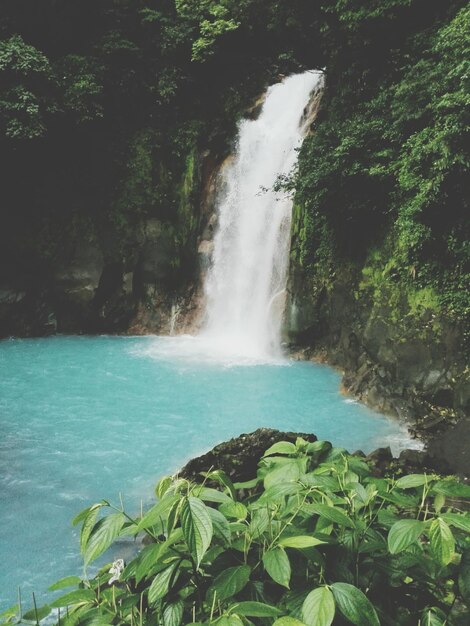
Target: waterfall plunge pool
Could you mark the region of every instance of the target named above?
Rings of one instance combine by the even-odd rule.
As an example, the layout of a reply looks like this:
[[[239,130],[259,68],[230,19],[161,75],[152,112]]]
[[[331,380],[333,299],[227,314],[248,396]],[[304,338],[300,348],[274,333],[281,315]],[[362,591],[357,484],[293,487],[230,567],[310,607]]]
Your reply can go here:
[[[80,509],[104,498],[118,505],[121,493],[127,510],[135,511],[151,499],[155,483],[162,474],[174,472],[186,462],[224,440],[263,426],[286,430],[309,432],[352,450],[360,448],[366,452],[389,443],[395,451],[413,444],[402,426],[340,395],[338,374],[327,366],[283,360],[252,360],[219,354],[202,338],[144,337],[56,337],[44,339],[19,339],[0,342],[0,610],[14,603],[20,585],[25,606],[31,604],[31,592],[35,591],[38,604],[47,600],[46,587],[60,577],[81,573],[77,528],[72,528],[71,520]]]

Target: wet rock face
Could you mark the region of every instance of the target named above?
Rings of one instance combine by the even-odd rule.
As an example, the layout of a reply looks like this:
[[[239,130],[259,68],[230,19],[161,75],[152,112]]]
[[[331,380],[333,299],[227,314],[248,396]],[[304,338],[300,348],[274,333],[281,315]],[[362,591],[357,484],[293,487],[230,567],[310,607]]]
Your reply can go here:
[[[43,268],[27,257],[22,268],[6,268],[0,275],[0,336],[40,336],[55,333],[157,333],[162,334],[195,332],[202,325],[204,296],[202,286],[204,275],[211,262],[214,232],[216,227],[215,202],[217,175],[224,157],[206,150],[199,154],[194,150],[184,158],[184,170],[172,179],[165,170],[160,183],[170,184],[173,194],[159,199],[166,205],[152,208],[139,204],[128,222],[84,223],[74,234],[67,233],[57,259],[45,259]],[[124,203],[144,198],[124,194],[119,200]],[[127,205],[120,208],[127,215],[130,210]],[[147,190],[147,182],[135,188]]]
[[[151,220],[136,231],[131,253],[121,248],[112,233],[108,232],[100,240],[78,241],[69,254],[40,276],[34,276],[34,267],[30,268],[24,289],[16,291],[8,285],[0,285],[0,335],[38,336],[58,333],[103,333],[126,332],[138,315],[139,305],[148,305],[150,311],[159,310],[158,315],[148,316],[142,323],[146,331],[166,331],[172,305],[173,289],[167,286],[174,276],[175,254],[172,235],[166,231],[158,220]]]
[[[50,298],[58,324],[57,331],[62,332],[72,332],[83,327],[88,328],[93,317],[94,301],[97,292],[105,269],[105,263],[103,253],[97,244],[83,242],[79,244],[67,262],[55,269]]]
[[[319,358],[342,369],[344,374],[343,389],[374,409],[409,422],[412,433],[429,442],[470,413],[470,378],[462,345],[463,330],[442,317],[425,310],[418,316],[410,315],[405,298],[393,307],[385,300],[378,302],[369,296],[359,295],[360,271],[344,269],[344,276],[338,276],[328,293],[317,286],[314,278],[305,277],[299,268],[293,267],[289,289],[291,296],[286,323],[288,338],[298,353],[299,346],[307,347],[306,358]]]
[[[439,436],[433,439],[428,446],[429,455],[437,462],[443,464],[453,473],[466,476],[470,476],[470,418],[464,418],[458,422],[455,426],[452,426]]]

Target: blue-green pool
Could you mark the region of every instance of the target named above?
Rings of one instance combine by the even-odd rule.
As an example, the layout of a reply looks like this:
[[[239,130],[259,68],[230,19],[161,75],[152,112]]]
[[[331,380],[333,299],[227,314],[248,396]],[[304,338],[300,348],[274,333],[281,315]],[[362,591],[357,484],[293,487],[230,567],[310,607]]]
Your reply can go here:
[[[70,525],[74,514],[92,502],[105,498],[118,503],[121,492],[128,509],[136,509],[151,497],[156,478],[181,466],[186,460],[205,451],[224,439],[265,426],[286,430],[310,432],[351,449],[369,450],[387,443],[403,448],[410,444],[405,431],[399,425],[343,397],[339,392],[339,375],[328,367],[300,362],[262,362],[227,359],[191,338],[123,337],[58,337],[32,340],[7,340],[0,343],[0,608],[14,603],[19,585],[26,605],[30,603],[31,592],[35,590],[38,603],[44,602],[46,587],[57,578],[82,571],[76,530]]]

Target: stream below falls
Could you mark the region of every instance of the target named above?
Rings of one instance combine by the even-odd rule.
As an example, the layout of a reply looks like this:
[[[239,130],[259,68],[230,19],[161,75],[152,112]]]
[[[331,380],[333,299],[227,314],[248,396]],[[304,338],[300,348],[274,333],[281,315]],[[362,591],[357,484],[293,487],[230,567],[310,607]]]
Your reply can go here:
[[[276,358],[261,360],[218,354],[207,340],[189,337],[55,337],[44,339],[17,339],[0,342],[0,563],[0,609],[15,602],[19,585],[25,605],[31,605],[31,592],[35,591],[38,604],[47,600],[46,587],[60,577],[82,573],[77,530],[70,522],[80,509],[104,498],[118,505],[121,493],[127,510],[136,511],[151,500],[156,481],[162,474],[174,472],[190,458],[205,452],[219,442],[262,426],[311,433],[354,451],[359,448],[366,452],[389,443],[395,453],[413,444],[402,426],[339,394],[340,375],[327,366]],[[124,544],[122,554],[131,547]]]

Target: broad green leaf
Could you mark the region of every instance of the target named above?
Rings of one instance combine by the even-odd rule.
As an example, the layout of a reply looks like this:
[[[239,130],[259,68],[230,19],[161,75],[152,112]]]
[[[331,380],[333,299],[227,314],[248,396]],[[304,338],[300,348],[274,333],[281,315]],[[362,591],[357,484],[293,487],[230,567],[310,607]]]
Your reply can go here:
[[[394,491],[391,491],[387,493],[381,492],[379,490],[379,497],[388,502],[390,502],[402,508],[411,509],[419,505],[419,496],[415,494],[411,493],[406,493]]]
[[[263,458],[269,456],[277,454],[296,454],[297,450],[296,446],[292,443],[284,441],[282,441],[274,444],[264,453]]]
[[[335,477],[318,474],[310,472],[301,477],[301,482],[313,487],[317,487],[327,492],[331,492],[340,491],[341,489],[338,479]]]
[[[200,487],[195,490],[193,495],[201,500],[216,503],[227,503],[231,504],[233,501],[226,493],[219,491],[215,489],[204,487]]]
[[[231,532],[229,523],[226,518],[221,512],[217,510],[212,508],[207,508],[208,512],[212,522],[214,534],[221,538],[225,544],[230,544],[231,540]]]
[[[411,474],[402,477],[395,482],[395,487],[402,489],[407,489],[419,487],[424,485],[430,482],[433,478],[433,476],[429,476],[425,474]]]
[[[239,502],[229,502],[231,503],[222,504],[219,508],[219,510],[225,517],[238,520],[245,520],[247,516],[248,511],[245,505]]]
[[[15,605],[10,607],[0,613],[0,623],[3,624],[13,622],[17,623],[19,619],[20,608],[19,603]]]
[[[449,513],[441,514],[441,518],[448,524],[465,531],[470,533],[470,517],[464,514]]]
[[[206,565],[212,564],[220,555],[224,553],[227,548],[220,545],[215,545],[210,547],[204,556],[202,563]]]
[[[177,576],[176,571],[182,561],[176,560],[165,569],[156,575],[148,590],[148,598],[149,604],[154,604],[168,593],[169,589],[170,583],[175,580]]]
[[[351,471],[352,470],[349,470],[344,474],[343,479],[346,486],[346,489],[351,488],[356,485],[359,481],[359,477],[356,473]]]
[[[437,513],[440,513],[446,502],[446,497],[445,495],[441,493],[437,493],[434,497],[433,504],[434,508]]]
[[[335,613],[335,601],[331,591],[327,586],[322,586],[309,593],[304,602],[302,608],[302,618],[307,626],[330,626],[333,621]]]
[[[184,504],[186,499],[178,493],[174,494],[176,498],[170,508],[167,515],[166,526],[166,530],[167,534],[171,534],[175,530],[180,519],[182,508]]]
[[[116,513],[106,517],[98,522],[91,534],[86,545],[84,557],[85,566],[94,560],[109,548],[118,536],[123,526],[126,521],[126,517],[121,513]]]
[[[88,514],[84,517],[80,533],[80,549],[83,556],[85,553],[87,544],[90,536],[95,525],[100,507],[94,507],[89,510]]]
[[[296,440],[295,445],[298,451],[305,452],[309,443],[309,442],[302,437],[297,437]]]
[[[300,549],[311,547],[326,543],[326,542],[313,536],[303,535],[298,536],[284,537],[279,540],[278,545],[285,547],[295,548]]]
[[[289,588],[289,586],[291,575],[291,568],[288,556],[283,548],[279,546],[265,552],[262,558],[264,567],[267,572],[274,581],[283,586]]]
[[[213,532],[212,521],[207,508],[202,501],[194,497],[188,496],[184,501],[181,513],[181,521],[184,537],[191,553],[198,567],[211,542]]]
[[[301,620],[301,615],[303,603],[305,599],[308,594],[308,591],[304,589],[300,590],[296,590],[288,592],[284,596],[285,604],[287,609],[290,616]]]
[[[22,616],[23,620],[39,622],[45,618],[49,615],[51,611],[51,607],[47,605],[42,606],[36,609],[32,609],[27,612]]]
[[[354,527],[353,521],[341,510],[337,508],[332,507],[325,504],[313,504],[308,506],[308,512],[318,515],[332,522],[344,527],[350,528]]]
[[[391,554],[396,554],[404,550],[417,541],[426,528],[426,524],[418,520],[405,519],[407,520],[401,520],[393,524],[388,535],[388,547]]]
[[[248,481],[234,483],[234,488],[238,490],[243,489],[251,489],[255,487],[261,480],[261,479],[257,477]]]
[[[234,500],[236,499],[236,493],[234,485],[232,481],[229,477],[223,470],[218,469],[213,471],[204,473],[203,474],[206,478],[214,480],[218,482],[222,485],[227,488],[231,495]]]
[[[245,587],[249,579],[251,571],[250,567],[246,565],[232,567],[227,569],[217,576],[210,588],[208,592],[208,596],[211,603],[214,596],[216,596],[216,600],[221,602],[235,595]]]
[[[142,549],[137,558],[129,562],[125,568],[121,580],[128,580],[134,576],[138,584],[142,579],[150,577],[166,568],[169,563],[174,560],[174,553],[170,547],[183,540],[183,536],[182,529],[177,527],[163,543],[154,543]]]
[[[362,477],[366,477],[370,476],[370,468],[365,460],[359,457],[353,456],[348,456],[347,460],[349,468],[360,476]]]
[[[140,531],[158,525],[160,526],[160,530],[163,531],[164,527],[163,523],[165,520],[169,511],[174,504],[180,500],[180,496],[176,495],[167,495],[149,510],[138,523],[138,530]]]
[[[361,590],[354,586],[346,583],[333,583],[331,587],[337,607],[346,619],[356,626],[381,626],[375,609],[371,603]]]
[[[184,604],[182,600],[178,600],[171,603],[166,606],[163,612],[163,626],[180,626],[183,616]]]
[[[446,622],[446,617],[444,613],[437,608],[430,608],[432,609],[427,609],[423,612],[422,617],[420,624],[423,626],[444,626],[445,620]]]
[[[249,531],[253,537],[260,537],[266,531],[269,526],[270,522],[270,515],[269,511],[265,508],[261,508],[254,511],[252,515],[251,521],[249,527]]]
[[[90,589],[79,589],[67,593],[60,597],[54,600],[51,604],[51,608],[58,608],[75,605],[79,604],[90,603],[97,599],[94,591]]]
[[[104,501],[93,505],[84,509],[79,513],[76,516],[72,521],[72,525],[75,526],[86,518],[90,512],[96,509],[98,509],[105,505]]]
[[[445,566],[451,562],[455,549],[455,541],[451,530],[444,520],[440,518],[437,518],[432,521],[429,531],[431,550],[441,564]]]
[[[470,498],[470,486],[458,482],[454,480],[441,480],[434,484],[432,488],[432,493],[440,493],[446,496],[466,498]]]
[[[235,533],[244,533],[248,530],[246,524],[236,521],[238,522],[229,522],[229,524],[232,535]]]
[[[242,616],[251,617],[277,617],[282,614],[282,611],[277,608],[260,602],[250,601],[244,601],[231,606],[230,611]]]
[[[290,462],[286,463],[281,466],[269,471],[264,478],[264,485],[266,489],[277,484],[291,482],[295,482],[300,479],[301,471],[296,459],[292,459]]]
[[[169,488],[173,481],[172,477],[168,476],[163,476],[158,482],[156,486],[155,491],[156,496],[160,499],[162,499]]]
[[[379,510],[377,517],[378,521],[380,525],[386,528],[391,528],[398,520],[399,522],[399,517],[391,510],[386,508],[382,508],[384,509]]]
[[[259,508],[266,506],[266,502],[281,502],[288,496],[297,494],[302,490],[302,486],[296,482],[292,482],[288,483],[282,483],[274,485],[265,490],[256,503],[252,504],[252,508]]]
[[[55,591],[63,589],[69,587],[78,585],[82,582],[80,578],[76,576],[70,576],[61,579],[52,584],[48,589],[50,591]]]
[[[366,489],[361,483],[358,482],[351,486],[352,496],[354,499],[354,501],[356,508],[359,504],[359,509],[362,505],[366,505],[370,499],[370,493]]]
[[[319,459],[323,455],[329,452],[332,448],[332,444],[327,441],[318,441],[312,442],[307,444],[306,450],[308,455],[312,456],[316,459]]]
[[[273,626],[306,626],[305,623],[293,617],[287,616],[278,619],[274,622]]]
[[[120,600],[120,608],[125,611],[129,610],[140,605],[141,594],[137,593],[132,594],[127,592],[126,591]],[[114,590],[116,593],[116,588]],[[111,599],[112,602],[112,596]]]
[[[162,549],[162,544],[155,543],[145,547],[138,556],[137,565],[135,571],[135,577],[138,585],[144,577],[145,578],[152,574]]]
[[[70,618],[75,617],[75,613],[72,617],[69,612],[69,614],[64,621],[64,626],[71,626],[71,624],[77,624],[77,626],[110,626],[113,622],[113,614],[103,610],[99,612],[94,608],[86,610],[83,614],[79,615],[77,619],[72,622]]]

